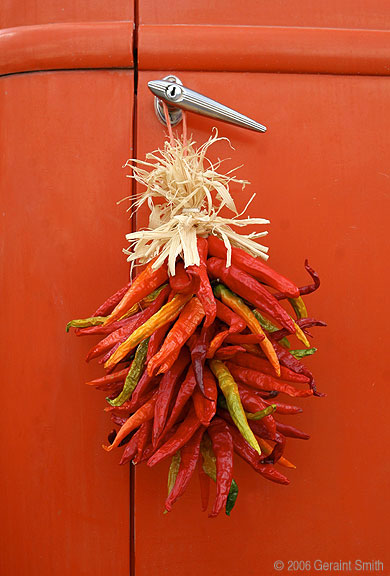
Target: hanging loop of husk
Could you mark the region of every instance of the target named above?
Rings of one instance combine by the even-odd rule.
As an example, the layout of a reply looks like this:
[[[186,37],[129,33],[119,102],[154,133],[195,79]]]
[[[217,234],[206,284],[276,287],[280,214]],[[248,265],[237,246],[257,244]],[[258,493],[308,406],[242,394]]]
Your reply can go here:
[[[197,247],[197,236],[205,237],[211,234],[221,237],[227,249],[227,266],[231,266],[231,246],[238,246],[254,256],[259,256],[266,260],[268,248],[254,240],[267,235],[267,230],[243,235],[232,229],[252,225],[262,225],[269,224],[269,220],[258,218],[239,218],[245,213],[255,194],[251,198],[243,212],[239,214],[229,189],[230,183],[240,184],[243,189],[249,182],[239,179],[234,175],[235,169],[223,174],[217,171],[222,163],[221,159],[213,164],[206,157],[206,152],[211,145],[220,140],[228,140],[219,137],[216,130],[204,144],[197,148],[192,140],[184,144],[180,139],[175,139],[173,143],[166,141],[163,150],[159,149],[146,155],[146,161],[134,159],[128,160],[125,166],[129,166],[133,171],[129,176],[145,187],[144,191],[137,195],[133,210],[137,210],[146,203],[151,211],[148,228],[127,234],[126,238],[129,242],[129,248],[123,251],[128,255],[127,260],[132,263],[136,262],[145,263],[158,256],[153,266],[158,269],[167,258],[169,274],[174,276],[176,259],[179,255],[183,259],[185,267],[199,264],[199,257]],[[225,207],[234,214],[231,218],[221,217],[220,212]]]

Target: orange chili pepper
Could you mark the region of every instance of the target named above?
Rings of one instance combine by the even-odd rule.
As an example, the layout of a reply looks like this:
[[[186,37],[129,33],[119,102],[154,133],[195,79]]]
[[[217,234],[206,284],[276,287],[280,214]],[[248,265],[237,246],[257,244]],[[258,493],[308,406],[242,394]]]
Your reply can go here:
[[[258,436],[258,441],[264,455],[267,456],[271,454],[272,450],[273,450],[271,445],[265,440],[259,437]],[[282,456],[277,461],[277,463],[287,468],[291,468],[296,469],[296,466],[288,460]]]
[[[140,426],[145,422],[153,418],[154,413],[154,409],[157,398],[157,393],[153,393],[155,394],[125,422],[120,429],[114,440],[112,444],[108,446],[103,445],[104,450],[109,451],[118,446],[123,439],[131,432]]]
[[[168,275],[167,262],[164,262],[157,270],[153,269],[153,265],[157,257],[150,261],[142,273],[138,275],[120,302],[116,306],[109,316],[105,320],[104,325],[109,324],[120,318],[137,303],[168,280]]]
[[[115,365],[123,358],[136,346],[143,340],[149,337],[160,327],[174,320],[179,314],[181,310],[192,296],[187,294],[176,294],[171,301],[166,304],[142,325],[133,332],[117,349],[107,361],[104,366],[105,368],[109,368]]]
[[[183,308],[178,319],[167,335],[165,340],[160,350],[148,361],[147,370],[150,376],[156,373],[165,373],[171,368],[178,356],[182,347],[185,343],[194,333],[197,327],[201,322],[205,314],[201,302],[197,297],[193,297]]]

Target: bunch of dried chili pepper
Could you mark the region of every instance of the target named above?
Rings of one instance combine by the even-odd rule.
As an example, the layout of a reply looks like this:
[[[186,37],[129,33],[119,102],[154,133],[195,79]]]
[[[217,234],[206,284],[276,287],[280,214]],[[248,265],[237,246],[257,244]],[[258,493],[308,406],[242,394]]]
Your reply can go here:
[[[217,486],[209,517],[216,517],[223,509],[229,516],[239,493],[233,474],[235,458],[240,457],[265,479],[287,486],[289,480],[278,467],[296,468],[284,455],[289,438],[308,439],[306,433],[279,420],[280,416],[302,413],[302,407],[290,404],[289,398],[305,398],[322,395],[316,389],[313,375],[301,360],[316,351],[309,343],[309,328],[326,324],[308,317],[303,297],[320,287],[319,277],[306,261],[305,266],[314,283],[301,288],[243,249],[232,247],[229,261],[224,241],[216,236],[198,237],[199,264],[186,267],[180,255],[176,259],[174,275],[167,261],[156,267],[156,258],[130,283],[111,296],[88,318],[71,321],[66,328],[74,327],[78,336],[90,334],[102,337],[88,355],[87,360],[96,359],[105,366],[107,375],[87,383],[106,393],[107,409],[116,428],[104,450],[124,447],[120,463],[155,465],[165,458],[170,460],[167,497],[164,510],[170,511],[197,471],[200,483],[202,510],[208,509],[210,478]]]

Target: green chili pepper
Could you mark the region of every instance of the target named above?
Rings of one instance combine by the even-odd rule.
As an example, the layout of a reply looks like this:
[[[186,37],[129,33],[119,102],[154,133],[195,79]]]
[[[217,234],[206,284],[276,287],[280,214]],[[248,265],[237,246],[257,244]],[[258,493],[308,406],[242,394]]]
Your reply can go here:
[[[276,409],[276,404],[271,404],[273,405],[268,406],[260,411],[254,413],[250,413],[246,412],[246,416],[248,419],[255,420],[259,420],[273,413]]]
[[[141,342],[137,348],[134,358],[128,373],[122,390],[118,396],[114,399],[105,398],[111,406],[120,406],[129,399],[139,380],[143,372],[148,348],[149,337]]]
[[[233,478],[231,485],[226,504],[225,511],[226,515],[230,516],[231,511],[233,508],[235,504],[238,494],[238,486],[234,479]]]
[[[266,331],[271,333],[279,330],[279,328],[273,324],[270,320],[266,319],[256,308],[253,312],[253,313],[259,322],[260,324]],[[278,342],[282,345],[288,348],[290,347],[290,345],[289,340],[285,337]]]
[[[172,458],[168,473],[168,497],[171,492],[175,484],[177,476],[179,471],[181,460],[181,454],[179,449],[172,457]],[[168,510],[164,510],[164,514],[168,514]]]
[[[226,400],[228,410],[235,424],[242,435],[249,444],[261,455],[261,450],[257,441],[248,423],[241,401],[237,385],[228,369],[223,362],[213,359],[209,361],[211,369],[218,380],[219,386]]]
[[[105,321],[106,317],[98,316],[94,317],[92,317],[84,319],[76,319],[69,322],[66,326],[66,332],[69,332],[70,327],[78,328],[82,328],[101,325]]]
[[[300,296],[296,298],[288,298],[288,300],[292,306],[296,314],[297,318],[297,319],[306,318],[308,317],[307,310],[304,302],[301,296]]]
[[[294,357],[298,359],[314,354],[317,350],[317,348],[313,348],[294,350],[290,350],[290,352]]]

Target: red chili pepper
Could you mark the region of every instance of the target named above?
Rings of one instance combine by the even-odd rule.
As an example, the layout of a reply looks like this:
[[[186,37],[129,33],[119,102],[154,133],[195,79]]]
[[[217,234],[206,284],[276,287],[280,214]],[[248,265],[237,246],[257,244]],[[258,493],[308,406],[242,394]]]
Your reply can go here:
[[[128,338],[130,334],[143,324],[160,309],[166,300],[170,291],[169,286],[166,286],[148,308],[129,318],[126,324],[99,342],[89,353],[86,360],[88,361],[103,354],[107,351],[110,351],[110,355],[116,350],[118,346]],[[108,359],[109,358],[105,358],[104,362]]]
[[[216,404],[218,392],[216,383],[213,375],[207,366],[204,373],[204,394],[196,387],[192,395],[196,415],[203,425],[208,426],[216,411]]]
[[[234,292],[267,314],[278,322],[291,333],[295,333],[296,329],[290,316],[268,290],[254,278],[242,270],[233,266],[226,268],[223,260],[213,257],[208,260],[207,263],[209,274],[214,278],[218,278]]]
[[[241,352],[245,352],[245,349],[241,346],[238,345],[234,346],[227,346],[219,348],[216,352],[214,356],[216,359],[223,360],[227,360],[234,357],[237,353]]]
[[[167,419],[169,407],[174,396],[174,393],[180,377],[189,363],[189,356],[188,351],[184,348],[179,357],[170,369],[164,374],[159,387],[154,412],[153,435],[152,442],[155,447],[165,425]]]
[[[136,456],[133,461],[134,464],[137,464],[141,462],[145,448],[150,442],[152,432],[153,422],[152,420],[148,420],[141,425],[138,432],[137,452]]]
[[[107,316],[115,307],[118,304],[129,289],[132,283],[130,282],[120,289],[111,296],[102,304],[98,308],[93,315],[94,317],[99,316]]]
[[[123,370],[106,375],[100,378],[95,379],[86,383],[87,385],[96,387],[103,386],[108,386],[113,383],[122,382],[126,377],[129,369],[128,367]]]
[[[165,507],[167,511],[171,510],[173,505],[176,501],[184,492],[195,470],[198,461],[200,449],[200,443],[204,432],[204,428],[200,428],[195,433],[181,449],[181,458],[179,470],[175,483],[165,502]]]
[[[205,314],[204,328],[206,328],[214,322],[216,315],[216,304],[213,292],[207,271],[207,262],[208,246],[207,239],[198,237],[197,240],[197,245],[200,262],[199,266],[190,266],[185,270],[192,276],[199,277],[199,286],[197,291],[197,295],[203,307]]]
[[[189,398],[191,398],[196,386],[196,381],[192,365],[190,365],[184,380],[182,383],[176,398],[176,401],[173,407],[170,415],[162,435],[165,439],[167,433],[176,423],[181,415],[186,404]]]
[[[312,390],[299,390],[293,387],[293,386],[277,380],[271,376],[234,364],[231,362],[227,362],[227,366],[234,379],[246,385],[257,389],[269,391],[275,390],[286,394],[293,397],[306,397],[312,395]]]
[[[268,405],[272,404],[276,406],[276,413],[284,415],[294,415],[303,412],[302,408],[297,406],[287,404],[274,401],[270,402],[266,400],[263,401]]]
[[[238,388],[240,396],[244,409],[248,412],[255,413],[265,409],[267,406],[263,399],[256,395],[256,393],[239,383],[237,383]],[[268,415],[262,418],[264,424],[269,431],[271,435],[275,435],[276,431],[276,425],[275,420],[272,415]]]
[[[207,509],[209,501],[210,487],[210,478],[205,472],[203,468],[203,457],[202,454],[198,460],[198,473],[200,489],[201,501],[201,509],[204,513]]]
[[[246,327],[245,321],[237,314],[227,306],[220,301],[221,300],[216,300],[217,317],[224,322],[229,326],[229,334],[236,334],[243,331]]]
[[[274,371],[267,360],[265,358],[261,358],[252,354],[246,353],[238,353],[234,359],[234,363],[269,375],[274,376]],[[297,373],[284,366],[281,366],[281,374],[280,379],[291,382],[309,384],[309,378],[302,374]]]
[[[280,422],[276,422],[276,427],[279,432],[285,436],[298,439],[301,439],[305,440],[310,439],[310,435],[290,425],[285,424]]]
[[[273,433],[275,434],[270,434],[269,431],[262,420],[258,421],[252,420],[250,423],[251,428],[255,435],[258,437],[260,445],[261,445],[260,439],[265,439],[270,440],[276,442],[273,448],[266,456],[262,461],[264,463],[274,463],[280,459],[283,455],[285,447],[286,442],[286,438],[278,432]]]
[[[128,414],[129,415],[136,411],[143,406],[146,402],[148,402],[156,391],[155,390],[151,390],[144,394],[137,404],[133,403],[133,398],[125,402],[120,406],[108,406],[104,408],[105,412],[124,414]]]
[[[226,342],[228,344],[257,344],[259,343],[259,339],[257,335],[253,334],[233,334],[228,336],[227,335]],[[273,372],[274,374],[274,369]]]
[[[121,441],[132,431],[140,426],[144,422],[153,418],[154,412],[154,408],[157,397],[156,392],[150,399],[147,403],[146,403],[129,418],[126,422],[120,429],[114,441],[111,445],[107,446],[103,445],[103,447],[106,451],[110,451],[114,448],[118,446]],[[118,411],[118,406],[114,408]]]
[[[204,387],[204,366],[209,345],[211,338],[215,332],[215,323],[210,326],[202,329],[198,334],[193,337],[192,341],[188,343],[191,351],[191,359],[197,384],[202,393],[207,396]]]
[[[173,292],[178,293],[188,293],[194,289],[194,284],[193,280],[189,274],[185,270],[183,261],[179,260],[176,264],[175,269],[175,276],[170,276],[169,281],[170,286]]]
[[[216,481],[217,487],[216,498],[211,512],[209,517],[216,517],[225,506],[229,493],[233,477],[233,442],[229,427],[225,421],[220,418],[214,418],[208,429],[208,433],[211,439],[214,453],[216,458]]]
[[[313,268],[310,267],[306,258],[305,263],[305,267],[307,271],[313,279],[313,284],[303,286],[298,289],[301,296],[310,294],[316,290],[320,287],[320,279],[318,275]],[[279,300],[284,299],[291,296],[284,290],[280,292],[273,295]]]
[[[305,376],[309,379],[309,386],[312,391],[313,395],[318,396],[324,396],[325,394],[317,391],[313,375],[300,361],[290,354],[290,352],[284,348],[277,342],[272,339],[273,345],[279,359],[280,363],[294,372]]]
[[[140,433],[140,429],[134,433],[125,449],[123,453],[119,464],[121,465],[125,464],[129,462],[134,458],[137,453],[138,445],[138,441]]]
[[[229,429],[232,436],[234,449],[237,454],[251,465],[253,469],[267,479],[277,483],[286,485],[289,484],[289,480],[284,475],[280,473],[270,464],[262,464],[259,455],[245,440],[234,426],[229,426]]]
[[[135,279],[122,299],[106,319],[105,324],[109,324],[116,320],[121,318],[133,305],[137,303],[149,294],[158,288],[168,280],[168,275],[167,262],[165,261],[157,270],[153,269],[153,265],[156,259],[155,257]]]
[[[270,286],[287,294],[291,297],[299,297],[299,289],[294,283],[276,272],[270,267],[259,259],[254,257],[238,247],[232,247],[231,254],[231,258],[232,264],[244,271],[250,271],[251,276]],[[208,242],[209,255],[223,259],[226,264],[227,253],[227,249],[222,240],[212,235],[207,238]]]
[[[153,466],[165,458],[172,455],[184,446],[201,426],[201,423],[197,417],[193,405],[188,414],[183,422],[179,426],[171,438],[161,446],[147,462],[148,466]]]
[[[127,419],[127,418],[119,416],[115,414],[111,414],[111,418],[112,422],[119,426],[122,426],[125,422]],[[116,430],[115,432],[115,437],[116,435]]]
[[[302,318],[295,321],[305,334],[311,336],[307,329],[314,326],[325,327],[328,325],[325,322],[311,318]],[[272,333],[272,339],[279,341],[287,335],[287,331],[285,329],[281,329]]]
[[[151,376],[156,373],[165,373],[173,364],[181,352],[183,346],[194,332],[204,317],[204,311],[201,303],[199,299],[194,297],[185,305],[174,325],[169,332],[160,350],[149,361],[147,367],[148,372]]]
[[[206,357],[212,359],[214,356],[216,351],[220,348],[227,337],[231,335],[239,333],[246,328],[246,324],[242,318],[227,306],[217,299],[216,298],[217,317],[230,327],[228,330],[219,331],[210,343]],[[255,341],[258,342],[258,337]]]

